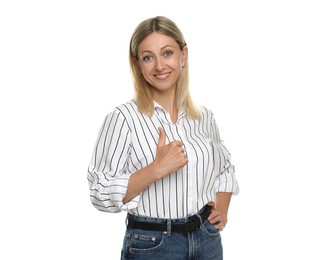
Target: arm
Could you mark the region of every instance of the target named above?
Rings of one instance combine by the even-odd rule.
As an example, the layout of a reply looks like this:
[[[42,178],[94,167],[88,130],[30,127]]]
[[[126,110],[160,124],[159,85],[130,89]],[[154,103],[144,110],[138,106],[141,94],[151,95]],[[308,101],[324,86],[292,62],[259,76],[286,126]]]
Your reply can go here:
[[[136,172],[132,174],[129,180],[126,194],[123,199],[123,203],[126,203],[135,197],[154,182],[169,174],[176,172],[180,168],[186,165],[188,161],[185,155],[180,141],[175,141],[170,143],[166,145],[165,143],[166,139],[166,135],[163,129],[159,128],[160,133],[158,142],[157,147],[156,158],[152,163]]]
[[[216,229],[223,230],[227,223],[228,218],[227,216],[230,203],[232,195],[232,193],[226,192],[219,192],[217,193],[216,194],[216,201],[214,202],[210,202],[208,206],[212,207],[212,212],[209,217],[208,219],[211,224],[214,224]]]
[[[229,206],[230,204],[232,193],[228,192],[219,192],[216,194],[216,198],[215,209],[220,213],[221,217],[221,221],[224,227],[226,225],[228,218],[227,218]]]
[[[100,131],[99,135],[88,170],[88,178],[91,202],[98,210],[110,212],[116,212],[136,208],[140,199],[141,192],[157,180],[164,176],[176,171],[187,163],[183,150],[181,141],[175,141],[165,145],[166,136],[163,130],[159,128],[160,134],[157,147],[155,160],[150,164],[135,172],[127,172],[126,166],[128,162],[131,144],[131,134],[123,115],[116,111],[107,116]]]
[[[88,180],[90,192],[90,198],[94,207],[102,211],[113,212],[117,212],[123,209],[131,208],[137,206],[137,198],[126,205],[121,202],[125,194],[131,173],[127,172],[126,168],[131,140],[130,135],[130,131],[126,123],[126,120],[122,114],[117,111],[113,111],[106,118],[100,130],[88,170]]]
[[[228,211],[232,195],[237,195],[239,191],[239,187],[235,175],[235,169],[231,162],[231,156],[229,152],[226,148],[223,142],[220,140],[219,133],[215,120],[213,119],[212,127],[214,135],[214,150],[216,155],[218,155],[214,161],[219,162],[219,172],[217,175],[215,183],[216,193],[216,197],[215,202],[210,202],[209,204],[212,208],[212,212],[209,218],[210,223],[215,225],[216,229],[222,230],[227,223],[228,217]]]

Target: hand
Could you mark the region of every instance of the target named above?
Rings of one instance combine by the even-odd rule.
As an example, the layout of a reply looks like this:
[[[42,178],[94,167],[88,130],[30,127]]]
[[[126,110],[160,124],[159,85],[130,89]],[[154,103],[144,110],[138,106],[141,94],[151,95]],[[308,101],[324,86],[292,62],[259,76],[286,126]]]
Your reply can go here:
[[[227,218],[222,216],[220,212],[216,210],[214,202],[209,202],[208,204],[211,208],[211,213],[208,218],[208,220],[210,224],[214,225],[215,228],[221,231],[225,228],[227,222]]]
[[[174,172],[183,167],[188,163],[188,161],[184,152],[183,146],[182,142],[178,141],[173,141],[166,145],[166,136],[165,131],[161,128],[159,128],[159,138],[157,146],[156,158],[154,162],[155,165],[160,177],[163,177],[169,174]]]

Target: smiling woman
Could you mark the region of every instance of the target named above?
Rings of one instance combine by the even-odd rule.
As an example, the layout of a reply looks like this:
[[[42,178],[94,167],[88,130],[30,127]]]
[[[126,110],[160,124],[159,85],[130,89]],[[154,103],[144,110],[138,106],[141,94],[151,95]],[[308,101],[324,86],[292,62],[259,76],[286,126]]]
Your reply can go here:
[[[151,90],[152,98],[166,108],[170,113],[174,123],[176,123],[177,117],[177,109],[175,100],[175,96],[178,78],[179,78],[181,71],[184,66],[187,55],[187,47],[185,46],[181,50],[173,38],[160,33],[154,32],[146,37],[141,43],[138,50],[139,58],[133,60],[139,67],[145,80],[151,85]]]
[[[122,259],[197,259],[207,259],[221,260],[223,256],[221,238],[219,231],[223,230],[227,222],[227,214],[232,194],[237,194],[239,190],[230,155],[220,138],[218,128],[212,111],[202,106],[196,106],[191,98],[188,86],[188,52],[186,43],[181,32],[174,22],[165,17],[154,17],[141,22],[134,32],[130,42],[129,58],[135,86],[135,99],[120,105],[106,116],[98,137],[88,171],[88,177],[91,201],[96,208],[102,211],[111,212],[128,211],[128,218],[122,252]]]

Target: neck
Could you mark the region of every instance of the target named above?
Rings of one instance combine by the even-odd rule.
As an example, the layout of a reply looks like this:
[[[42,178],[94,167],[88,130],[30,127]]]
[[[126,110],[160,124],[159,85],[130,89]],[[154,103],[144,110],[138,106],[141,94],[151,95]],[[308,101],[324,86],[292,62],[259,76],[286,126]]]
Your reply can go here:
[[[175,94],[173,95],[156,95],[154,96],[154,100],[161,106],[169,113],[171,118],[175,124],[178,118],[178,111],[176,103],[176,99]]]

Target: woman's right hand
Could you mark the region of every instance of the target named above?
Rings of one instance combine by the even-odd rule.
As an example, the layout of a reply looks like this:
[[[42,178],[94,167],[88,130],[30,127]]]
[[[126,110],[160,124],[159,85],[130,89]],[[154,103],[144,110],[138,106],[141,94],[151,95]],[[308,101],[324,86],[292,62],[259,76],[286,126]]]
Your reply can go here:
[[[169,143],[170,144],[165,144],[166,140],[166,136],[165,131],[161,128],[159,128],[159,138],[157,146],[156,157],[154,161],[150,164],[131,175],[128,185],[127,191],[125,196],[123,199],[123,203],[126,203],[133,199],[154,182],[160,179],[165,176],[177,171],[188,163],[183,147],[182,142],[178,141],[174,141]]]
[[[162,128],[158,128],[159,132],[159,137],[156,154],[156,158],[153,162],[156,168],[156,172],[157,172],[160,178],[161,178],[171,173],[175,172],[179,169],[185,166],[188,162],[184,151],[182,141],[173,141],[165,145],[166,139],[166,133]]]

